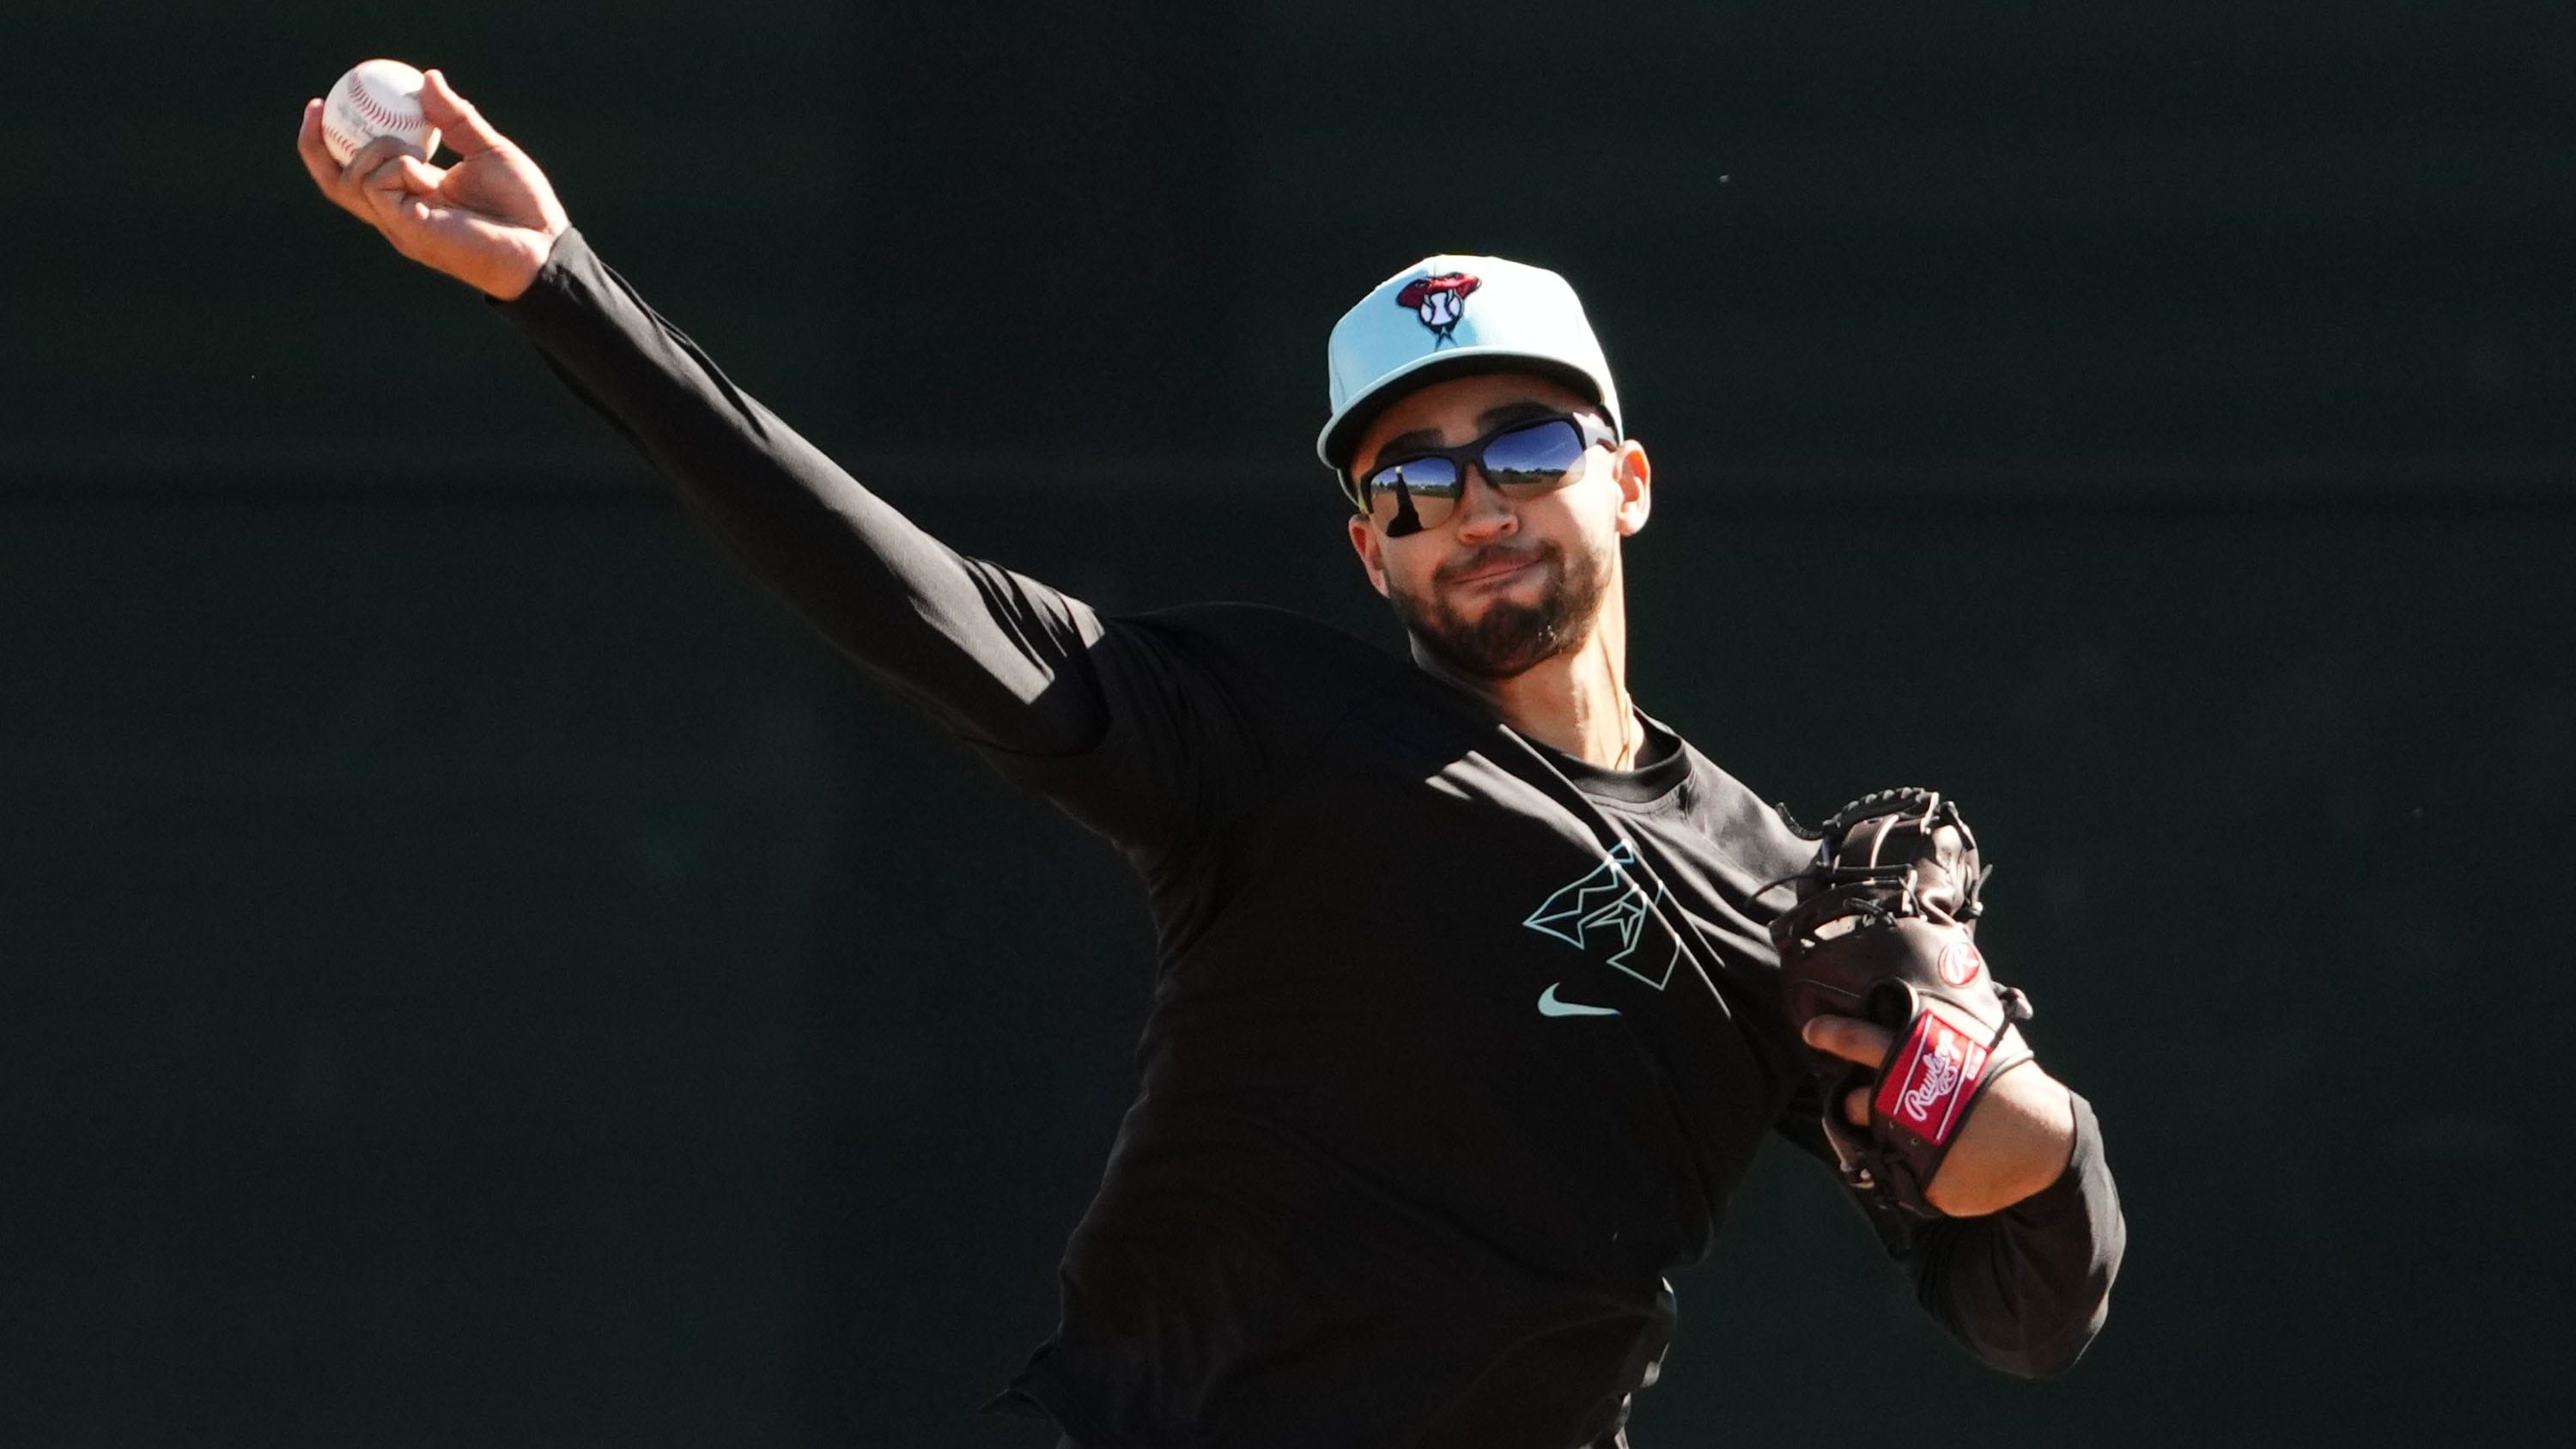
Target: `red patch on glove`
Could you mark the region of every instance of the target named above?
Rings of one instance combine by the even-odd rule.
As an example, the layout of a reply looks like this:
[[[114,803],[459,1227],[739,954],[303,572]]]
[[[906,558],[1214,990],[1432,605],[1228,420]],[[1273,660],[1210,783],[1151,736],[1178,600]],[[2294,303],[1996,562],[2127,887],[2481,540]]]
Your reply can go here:
[[[1921,1012],[1882,1082],[1875,1104],[1876,1111],[1936,1146],[1946,1144],[1974,1096],[1990,1056],[1987,1048],[1929,1010]]]

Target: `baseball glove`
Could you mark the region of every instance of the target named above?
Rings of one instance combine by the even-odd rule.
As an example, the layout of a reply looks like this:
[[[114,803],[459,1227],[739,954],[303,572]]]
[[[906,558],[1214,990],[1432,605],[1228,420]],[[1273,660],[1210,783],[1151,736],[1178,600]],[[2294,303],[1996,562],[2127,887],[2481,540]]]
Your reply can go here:
[[[1824,1128],[1845,1180],[1877,1217],[1891,1210],[1914,1221],[1939,1216],[1924,1193],[1987,1085],[2032,1055],[2014,1028],[2033,1012],[2023,993],[1993,981],[1972,938],[1988,868],[1981,868],[1975,840],[1954,802],[1926,789],[1875,792],[1845,806],[1809,836],[1821,842],[1814,862],[1779,885],[1794,886],[1796,902],[1768,927],[1780,958],[1783,996],[1795,1028],[1824,1013],[1859,1017],[1887,1027],[1897,1040],[1884,1064],[1875,1070],[1817,1053]],[[1851,1126],[1843,1102],[1857,1088],[1870,1089],[1867,1129]]]

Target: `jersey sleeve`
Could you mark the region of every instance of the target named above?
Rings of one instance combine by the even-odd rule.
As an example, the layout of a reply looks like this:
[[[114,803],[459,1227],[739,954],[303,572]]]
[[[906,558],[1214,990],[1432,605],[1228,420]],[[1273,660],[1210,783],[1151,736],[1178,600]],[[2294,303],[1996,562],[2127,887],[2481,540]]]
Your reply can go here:
[[[626,436],[697,517],[771,589],[833,643],[1020,779],[1053,795],[1079,818],[1135,853],[1169,850],[1211,804],[1193,793],[1232,776],[1178,769],[1191,750],[1217,758],[1238,742],[1220,737],[1227,715],[1203,709],[1209,683],[1153,629],[1124,624],[1043,583],[950,549],[863,486],[724,375],[701,348],[652,310],[628,282],[599,259],[578,231],[564,233],[527,292],[494,306],[580,399]]]
[[[2024,1377],[2047,1377],[2072,1368],[2107,1319],[2108,1296],[2125,1251],[2125,1221],[2104,1153],[2099,1123],[2088,1101],[2073,1095],[2075,1141],[2067,1167],[2052,1185],[1996,1213],[1974,1218],[1944,1218],[1902,1226],[1853,1196],[1891,1254],[1908,1267],[1922,1309],[1963,1345],[1995,1369]],[[1812,1086],[1800,1089],[1779,1123],[1780,1133],[1829,1166],[1835,1161],[1818,1116],[1820,1099]]]

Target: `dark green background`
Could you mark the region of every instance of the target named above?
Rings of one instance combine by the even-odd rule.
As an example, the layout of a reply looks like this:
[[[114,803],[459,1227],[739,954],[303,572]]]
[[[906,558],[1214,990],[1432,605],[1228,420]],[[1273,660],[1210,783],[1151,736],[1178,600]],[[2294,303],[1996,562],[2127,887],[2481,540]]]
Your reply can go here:
[[[1641,1449],[1912,1437],[2110,1445],[2555,1443],[2576,1403],[2565,1100],[2576,700],[2576,308],[2576,18],[2561,4],[2185,4],[2119,14],[2028,4],[448,6],[429,17],[56,2],[10,7],[0,355],[0,1443],[36,1445],[1040,1445],[970,1411],[1053,1321],[1052,1266],[1125,1105],[1150,966],[1142,902],[1109,853],[857,678],[707,546],[469,292],[412,268],[313,195],[288,148],[298,103],[371,53],[439,64],[546,165],[593,242],[737,375],[945,537],[1121,610],[1213,596],[1270,600],[1390,638],[1310,457],[1329,323],[1374,281],[1430,250],[1502,251],[1562,268],[1585,292],[1663,486],[1632,557],[1640,697],[1756,788],[1815,814],[1868,787],[1932,780],[1965,799],[2000,870],[1989,949],[2039,999],[2042,1054],[2101,1109],[2135,1237],[2110,1328],[2074,1375],[2035,1387],[1982,1371],[1930,1330],[1821,1174],[1784,1154],[1756,1175],[1710,1266],[1682,1280],[1683,1336],[1636,1421]]]

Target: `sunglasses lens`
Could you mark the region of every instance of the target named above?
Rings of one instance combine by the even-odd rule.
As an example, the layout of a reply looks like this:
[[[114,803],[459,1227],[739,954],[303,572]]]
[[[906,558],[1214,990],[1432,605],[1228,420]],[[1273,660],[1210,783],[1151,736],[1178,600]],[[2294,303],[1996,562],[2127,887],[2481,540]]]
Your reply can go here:
[[[1515,497],[1529,497],[1564,485],[1583,459],[1587,445],[1583,430],[1570,418],[1550,418],[1491,435],[1474,455],[1491,486]],[[1393,464],[1368,475],[1365,485],[1371,514],[1391,537],[1439,527],[1452,514],[1463,492],[1463,474],[1456,460],[1445,456],[1429,456]]]
[[[1578,428],[1569,420],[1553,419],[1494,436],[1484,450],[1483,469],[1496,488],[1508,492],[1529,492],[1551,489],[1561,484],[1584,455],[1584,441]]]
[[[1399,535],[1437,526],[1448,517],[1460,494],[1460,474],[1456,466],[1446,458],[1420,458],[1381,469],[1368,477],[1367,490],[1373,517],[1392,532]]]

